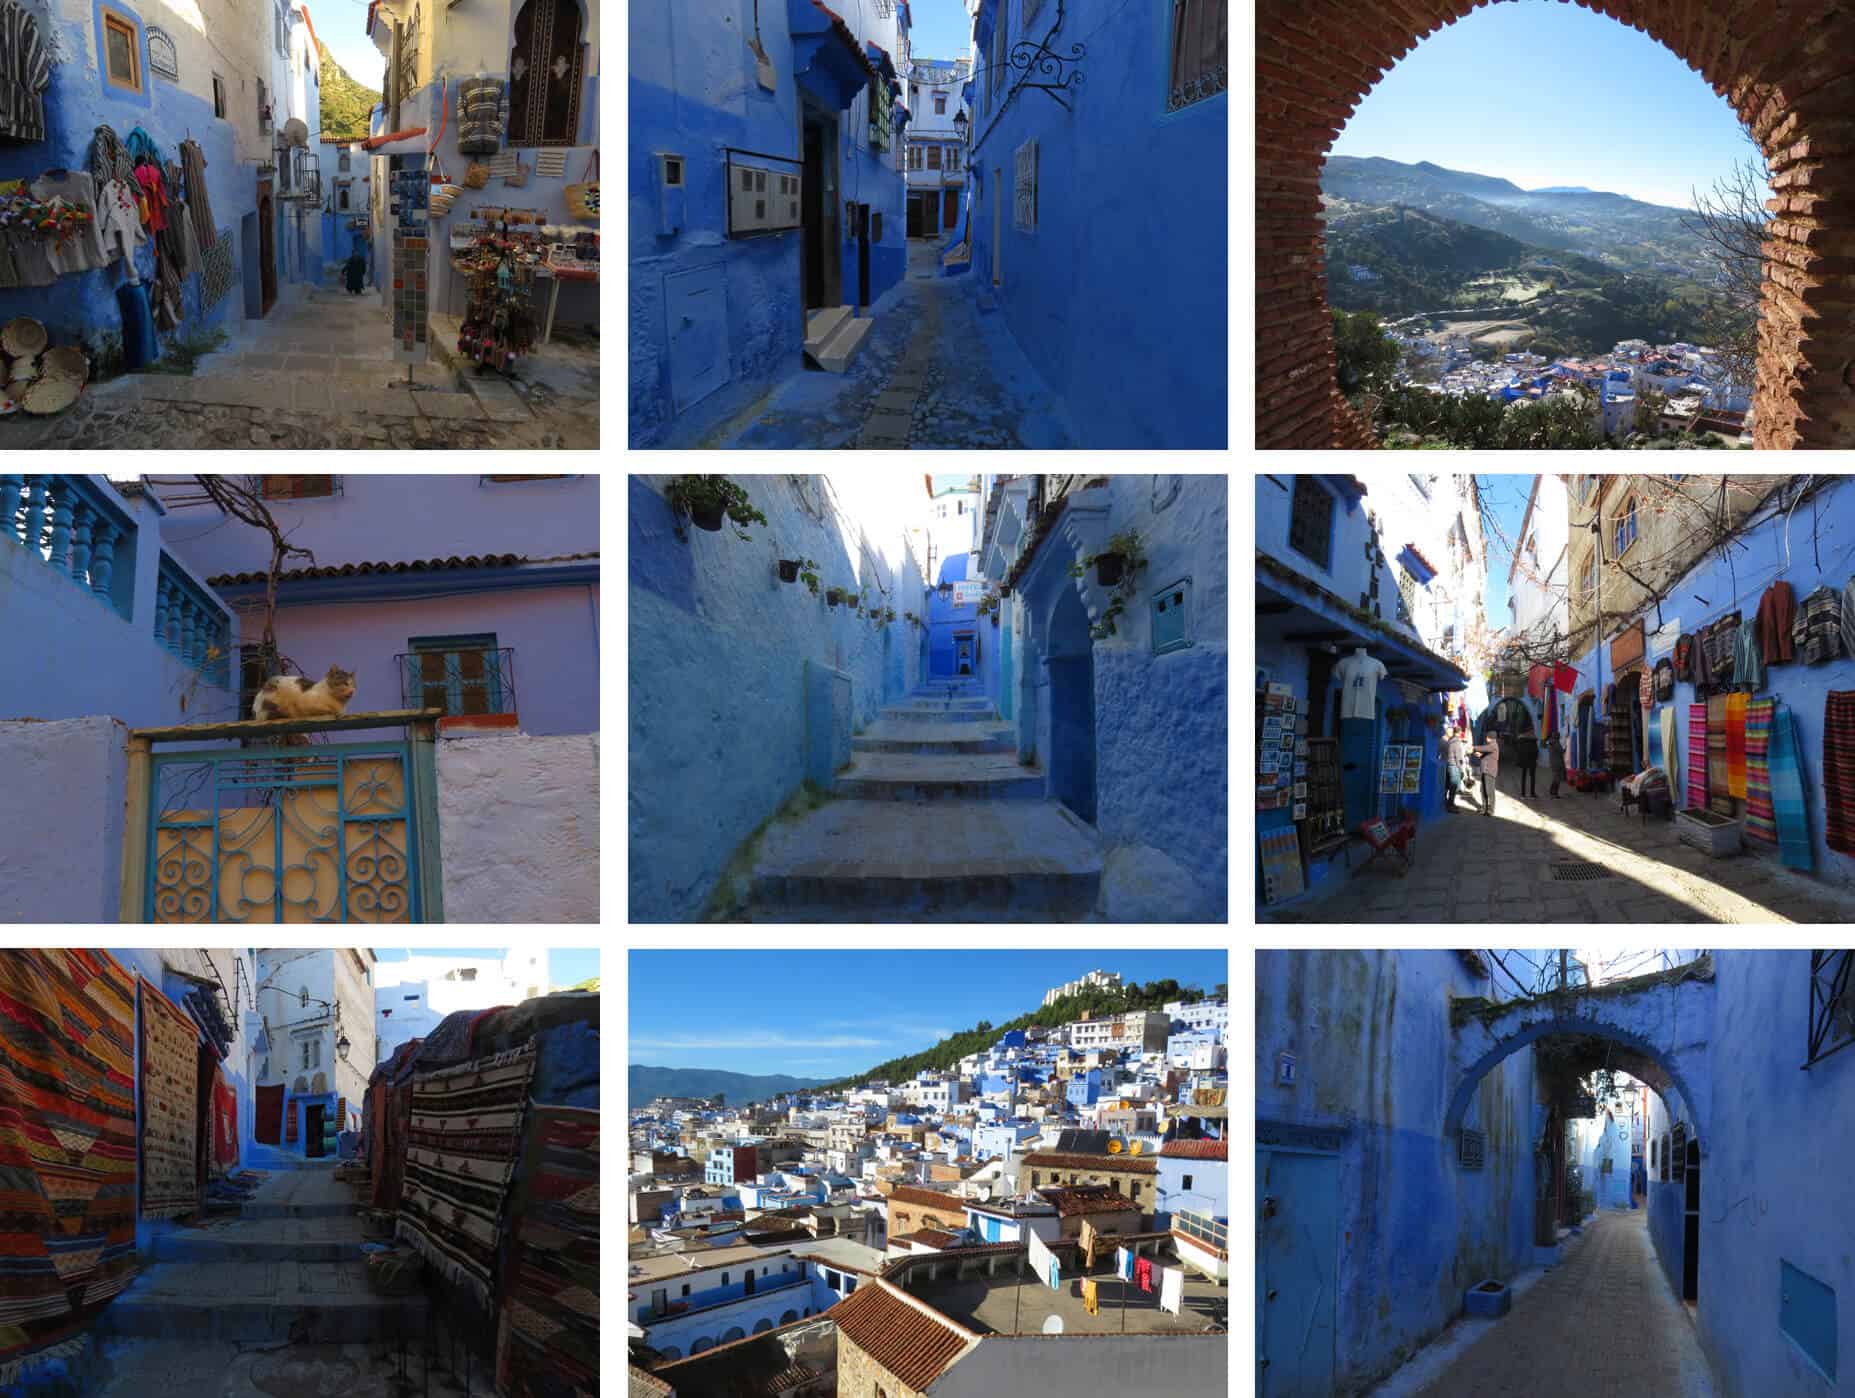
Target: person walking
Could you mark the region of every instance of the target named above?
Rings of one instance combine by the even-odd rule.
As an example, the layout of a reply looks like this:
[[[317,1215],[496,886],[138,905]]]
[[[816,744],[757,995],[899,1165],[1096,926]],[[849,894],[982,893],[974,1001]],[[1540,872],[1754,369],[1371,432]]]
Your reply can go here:
[[[1519,769],[1519,795],[1524,798],[1529,797],[1537,799],[1537,785],[1536,780],[1539,754],[1537,738],[1531,733],[1524,733],[1516,736],[1515,754]]]
[[[1482,814],[1486,816],[1493,814],[1500,757],[1499,735],[1491,731],[1480,744],[1470,750],[1481,759],[1480,778]]]
[[[1563,742],[1560,734],[1556,732],[1547,738],[1547,746],[1551,777],[1549,796],[1556,799],[1560,796],[1559,788],[1561,783],[1567,780],[1567,769]]]
[[[1467,756],[1466,744],[1460,730],[1451,730],[1445,740],[1444,749],[1446,776],[1445,809],[1453,813],[1457,808],[1456,803],[1466,782]]]

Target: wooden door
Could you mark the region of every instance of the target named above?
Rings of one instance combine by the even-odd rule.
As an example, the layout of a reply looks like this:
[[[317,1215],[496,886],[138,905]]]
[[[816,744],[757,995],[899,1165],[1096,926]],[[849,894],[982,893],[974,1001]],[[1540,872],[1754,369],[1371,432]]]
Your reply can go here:
[[[260,315],[267,315],[277,299],[275,208],[271,181],[260,180],[257,187],[257,201],[260,265],[261,308]]]
[[[943,191],[942,199],[943,205],[941,224],[943,230],[952,230],[957,222],[958,210],[958,191],[950,189]]]

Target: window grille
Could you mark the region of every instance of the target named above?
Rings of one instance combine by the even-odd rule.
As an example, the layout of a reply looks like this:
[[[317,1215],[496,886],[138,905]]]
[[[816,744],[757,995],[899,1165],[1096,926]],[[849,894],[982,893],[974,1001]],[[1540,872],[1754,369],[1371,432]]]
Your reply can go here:
[[[1321,484],[1309,476],[1301,475],[1297,478],[1292,507],[1289,546],[1324,569],[1330,567],[1334,498]]]
[[[1014,209],[1014,227],[1020,232],[1035,232],[1037,228],[1038,206],[1038,142],[1034,137],[1018,147],[1015,154]]]
[[[1812,951],[1810,1001],[1806,1068],[1855,1042],[1855,985],[1851,984],[1855,953],[1848,949]]]
[[[1482,1170],[1485,1165],[1486,1139],[1485,1133],[1480,1130],[1464,1127],[1459,1130],[1459,1163],[1461,1168],[1467,1170]]]
[[[1400,569],[1397,580],[1400,597],[1400,620],[1410,621],[1414,615],[1416,602],[1416,580],[1409,572]]]
[[[447,716],[515,713],[512,648],[498,648],[494,633],[475,635],[416,637],[409,639],[409,651],[396,657],[402,673],[402,706],[409,708],[442,708]]]
[[[261,497],[265,499],[294,499],[331,497],[340,493],[336,477],[332,475],[266,475],[261,478]]]
[[[1614,553],[1620,555],[1635,541],[1637,533],[1636,524],[1636,502],[1632,496],[1626,502],[1622,513],[1617,517],[1614,538]]]
[[[1674,1129],[1672,1139],[1673,1163],[1673,1179],[1684,1180],[1686,1171],[1686,1130],[1685,1123],[1678,1123]]]
[[[1173,13],[1168,110],[1178,110],[1223,93],[1227,86],[1228,0],[1173,0]]]

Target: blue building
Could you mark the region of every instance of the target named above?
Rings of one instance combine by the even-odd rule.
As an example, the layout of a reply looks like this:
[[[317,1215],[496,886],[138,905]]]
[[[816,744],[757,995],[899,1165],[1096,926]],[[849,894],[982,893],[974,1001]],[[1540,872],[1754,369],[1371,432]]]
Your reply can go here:
[[[1169,1140],[1162,1146],[1157,1159],[1157,1189],[1154,1227],[1169,1227],[1173,1212],[1188,1212],[1206,1219],[1229,1220],[1229,1172],[1226,1140],[1206,1138]]]
[[[630,7],[630,445],[657,445],[674,425],[693,430],[720,420],[802,366],[804,356],[839,372],[869,331],[865,310],[903,277],[906,260],[901,138],[908,119],[893,55],[908,23],[907,4],[830,8],[820,0],[644,0]]]
[[[1202,21],[1214,8],[1180,0],[1130,5],[1104,0],[980,0],[975,20],[970,170],[973,287],[983,309],[995,307],[1040,375],[1066,402],[1084,443],[1093,448],[1224,448],[1227,440],[1227,57],[1224,27]]]
[[[1070,1106],[1078,1108],[1092,1106],[1100,1099],[1103,1089],[1103,1075],[1101,1069],[1091,1068],[1072,1075],[1065,1084],[1065,1097]]]

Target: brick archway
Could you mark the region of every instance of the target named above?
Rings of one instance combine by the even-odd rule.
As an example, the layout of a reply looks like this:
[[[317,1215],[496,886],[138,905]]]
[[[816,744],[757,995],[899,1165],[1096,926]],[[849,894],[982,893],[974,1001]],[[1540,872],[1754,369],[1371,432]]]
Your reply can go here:
[[[1855,10],[1841,0],[1580,0],[1580,5],[1648,33],[1697,71],[1735,110],[1764,152],[1774,177],[1753,428],[1758,448],[1855,447]],[[1425,37],[1489,0],[1260,0],[1257,21],[1257,446],[1264,448],[1370,447],[1372,433],[1339,393],[1325,274],[1318,178],[1328,152],[1361,100],[1393,64]]]

